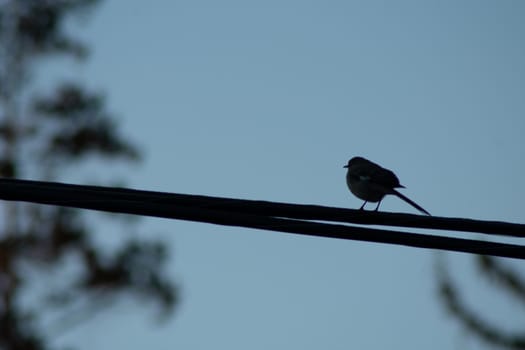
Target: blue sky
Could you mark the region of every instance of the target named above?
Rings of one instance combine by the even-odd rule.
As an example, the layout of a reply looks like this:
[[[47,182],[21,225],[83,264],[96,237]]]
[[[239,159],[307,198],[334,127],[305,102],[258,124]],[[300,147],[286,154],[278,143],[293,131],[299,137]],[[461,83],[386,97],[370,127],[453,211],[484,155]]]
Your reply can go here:
[[[346,188],[343,165],[354,155],[361,155],[395,171],[406,188],[404,193],[435,215],[524,222],[525,135],[525,3],[521,1],[208,1],[168,1],[106,0],[88,22],[75,23],[75,31],[94,48],[87,65],[70,63],[50,64],[47,73],[55,79],[76,77],[107,94],[110,109],[118,115],[122,131],[144,149],[146,158],[141,167],[122,168],[92,167],[71,176],[77,183],[123,176],[132,188],[356,208],[362,204]],[[473,349],[480,347],[438,304],[432,251],[374,244],[304,237],[244,229],[149,218],[141,221],[142,230],[167,240],[174,250],[168,271],[181,286],[181,305],[172,319],[161,327],[152,313],[131,300],[121,302],[96,319],[56,339],[56,345],[72,344],[81,349],[175,349],[271,349],[376,349],[380,348]],[[480,280],[468,254],[447,254],[448,260],[470,303],[484,306],[483,313],[509,331],[522,321],[508,297]],[[415,212],[405,203],[394,197],[383,200],[383,211]],[[509,260],[518,270],[524,264]]]

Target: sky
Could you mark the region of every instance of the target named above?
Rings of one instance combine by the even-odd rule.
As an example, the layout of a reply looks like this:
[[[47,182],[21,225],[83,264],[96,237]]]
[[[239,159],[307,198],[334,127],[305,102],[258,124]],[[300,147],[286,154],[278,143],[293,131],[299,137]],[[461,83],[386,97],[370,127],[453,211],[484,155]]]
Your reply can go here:
[[[121,131],[143,149],[145,158],[140,167],[92,166],[70,173],[70,182],[87,183],[124,177],[130,187],[139,189],[353,208],[363,204],[346,189],[344,163],[358,154],[395,171],[406,189],[402,192],[434,215],[525,223],[522,200],[525,195],[525,97],[525,2],[476,0],[410,1],[305,1],[291,0],[241,1],[169,1],[105,0],[88,20],[75,21],[71,28],[94,50],[86,64],[60,61],[46,65],[48,80],[75,79],[106,95],[109,108],[117,115]],[[95,319],[53,339],[56,346],[72,345],[79,349],[331,349],[479,349],[481,344],[444,310],[437,296],[434,251],[370,243],[326,239],[145,217],[140,223],[141,233],[166,240],[173,251],[166,271],[180,287],[180,306],[167,322],[159,323],[150,307],[132,299],[121,301]],[[524,321],[511,298],[480,277],[468,254],[450,253],[444,256],[468,303],[508,332]],[[416,213],[414,209],[395,197],[387,197],[380,208],[385,211]],[[523,270],[523,262],[506,260],[517,271]],[[107,240],[126,239],[121,235]]]

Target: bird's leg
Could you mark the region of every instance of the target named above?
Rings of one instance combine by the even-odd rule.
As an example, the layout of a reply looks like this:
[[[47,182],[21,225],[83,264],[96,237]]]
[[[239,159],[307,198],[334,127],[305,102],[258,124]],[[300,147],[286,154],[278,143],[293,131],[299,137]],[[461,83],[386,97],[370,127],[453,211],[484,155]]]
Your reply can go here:
[[[364,206],[365,206],[367,202],[366,200],[360,208],[360,210],[364,210]]]
[[[378,211],[381,201],[382,200],[380,200],[377,205],[375,209],[375,211]]]

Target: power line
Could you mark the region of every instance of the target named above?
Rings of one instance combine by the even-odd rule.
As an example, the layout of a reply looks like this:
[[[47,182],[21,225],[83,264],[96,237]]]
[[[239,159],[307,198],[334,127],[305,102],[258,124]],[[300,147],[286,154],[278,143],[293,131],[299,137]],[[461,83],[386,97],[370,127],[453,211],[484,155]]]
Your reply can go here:
[[[29,202],[129,214],[159,217],[252,228],[305,235],[392,244],[522,259],[525,259],[525,247],[520,245],[388,230],[384,230],[314,221],[313,220],[419,228],[427,228],[519,237],[525,237],[525,225],[500,222],[452,218],[431,217],[407,214],[369,212],[357,210],[310,205],[305,205],[181,194],[176,194],[118,188],[67,184],[24,180],[0,179],[0,199]]]

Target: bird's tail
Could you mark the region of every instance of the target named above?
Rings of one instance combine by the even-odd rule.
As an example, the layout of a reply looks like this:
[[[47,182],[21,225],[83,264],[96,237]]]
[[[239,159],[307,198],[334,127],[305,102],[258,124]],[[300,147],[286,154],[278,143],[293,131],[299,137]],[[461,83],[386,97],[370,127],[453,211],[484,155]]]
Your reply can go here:
[[[428,215],[431,216],[431,214],[420,206],[411,200],[410,199],[394,189],[392,189],[393,193],[394,194],[406,202],[411,205],[415,208],[419,210],[419,211]]]

